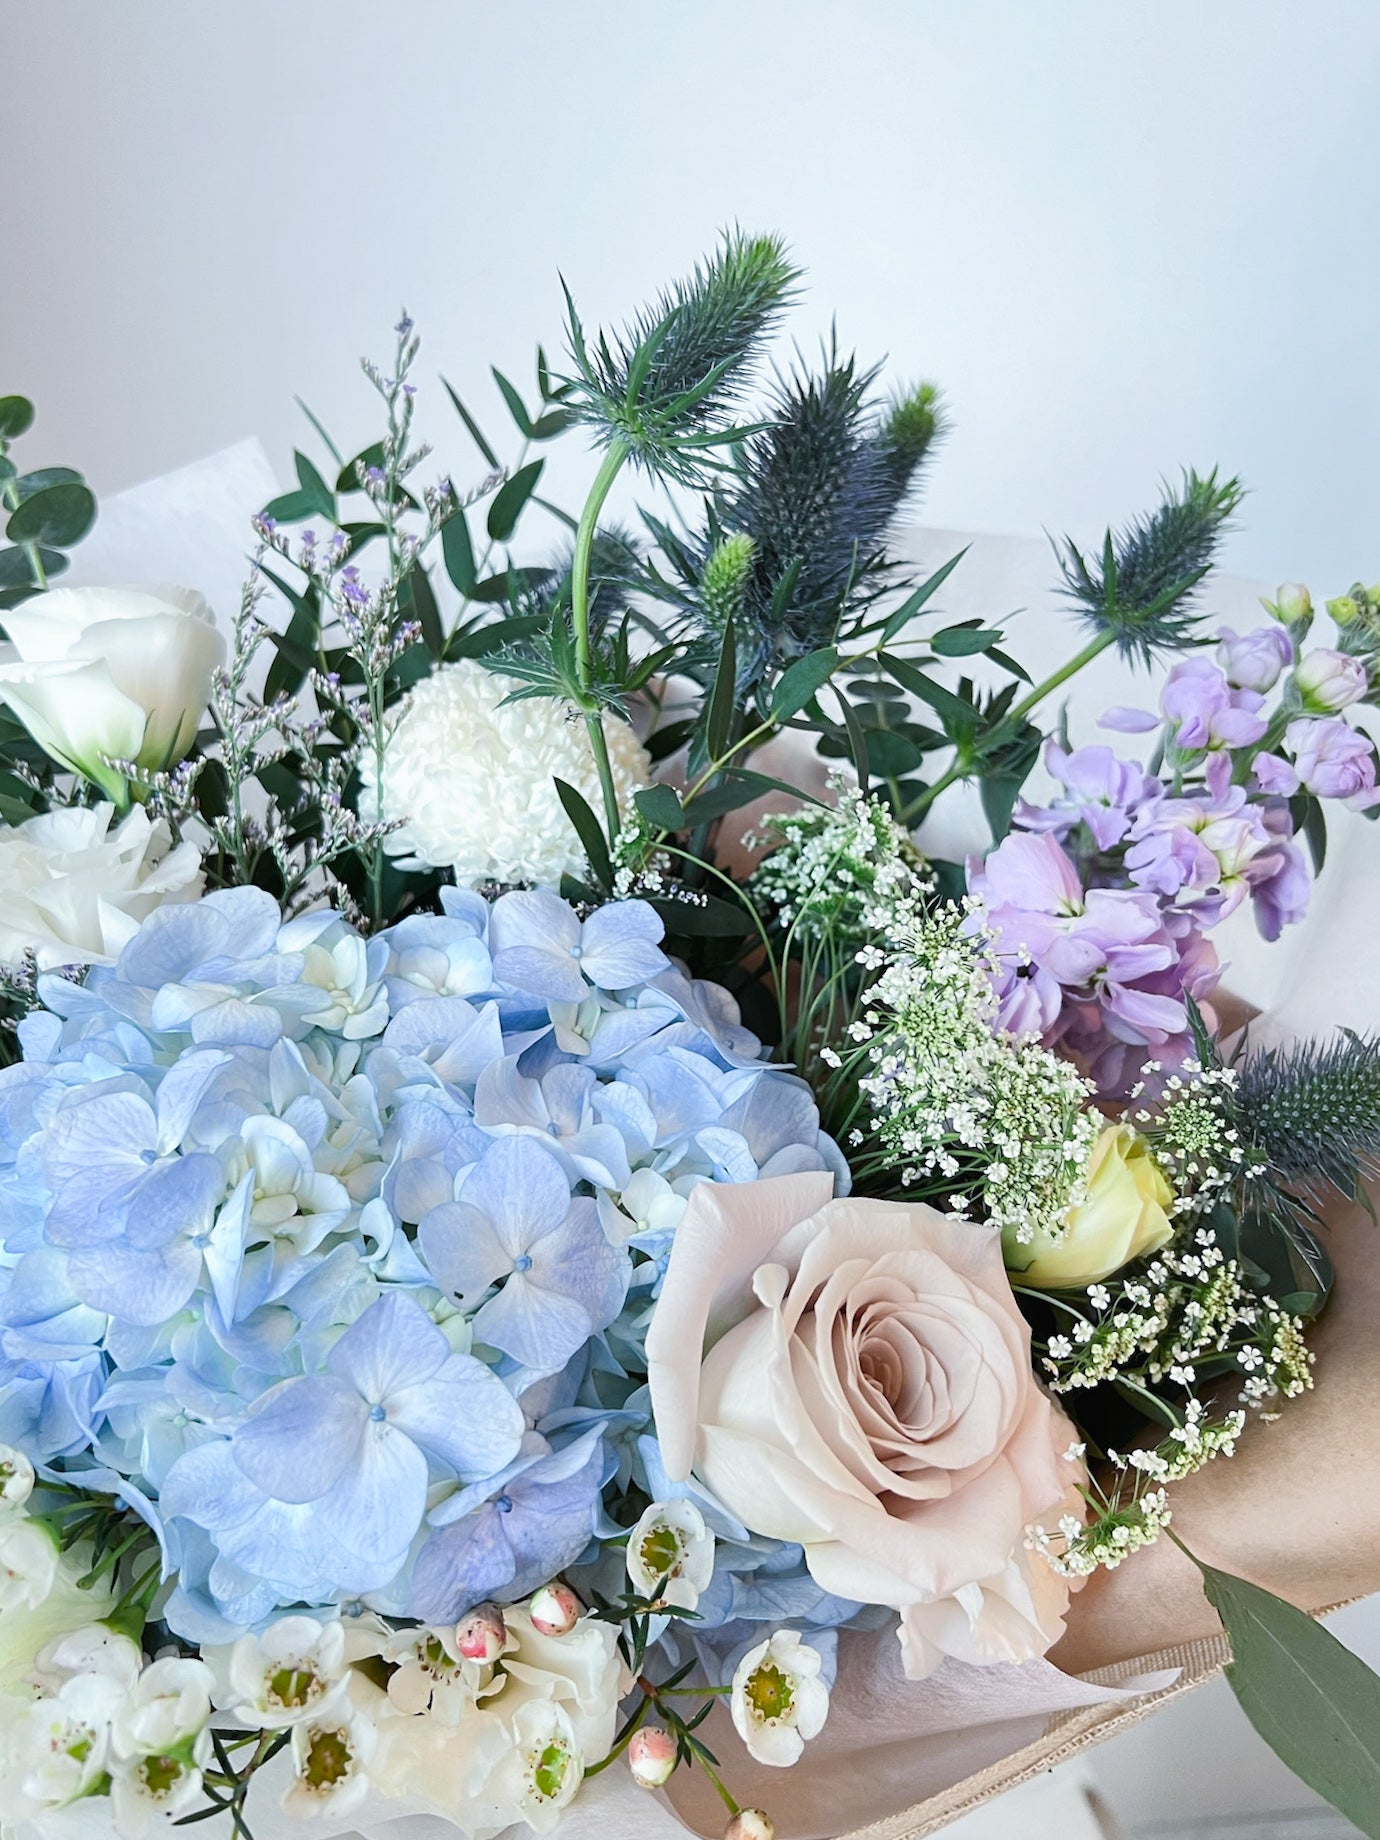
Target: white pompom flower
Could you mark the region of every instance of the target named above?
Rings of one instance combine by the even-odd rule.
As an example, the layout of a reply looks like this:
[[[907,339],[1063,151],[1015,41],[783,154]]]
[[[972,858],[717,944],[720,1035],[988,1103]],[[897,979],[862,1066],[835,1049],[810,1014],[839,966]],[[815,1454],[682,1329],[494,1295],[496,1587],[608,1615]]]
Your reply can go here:
[[[563,874],[583,875],[585,855],[553,783],[557,777],[578,789],[597,812],[602,810],[598,777],[584,722],[572,705],[545,696],[499,706],[522,684],[473,660],[459,660],[422,679],[403,700],[386,749],[381,793],[370,755],[361,760],[363,813],[401,823],[384,843],[405,869],[447,868],[462,887],[494,883],[557,886]],[[609,713],[603,721],[620,810],[627,811],[633,791],[651,781],[651,760],[629,724]]]
[[[805,1742],[819,1734],[828,1715],[829,1691],[821,1676],[822,1658],[818,1651],[802,1641],[796,1631],[778,1631],[746,1654],[734,1674],[730,1704],[733,1723],[752,1757],[771,1767],[790,1767],[800,1758]]]

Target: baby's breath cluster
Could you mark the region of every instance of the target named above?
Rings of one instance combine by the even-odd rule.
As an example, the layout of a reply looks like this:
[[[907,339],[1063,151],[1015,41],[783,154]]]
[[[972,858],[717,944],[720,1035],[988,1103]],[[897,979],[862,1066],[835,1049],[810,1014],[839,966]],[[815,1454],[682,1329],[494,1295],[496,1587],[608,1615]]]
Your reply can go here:
[[[1279,1398],[1294,1397],[1311,1387],[1311,1360],[1299,1320],[1249,1288],[1237,1262],[1224,1256],[1211,1228],[1201,1227],[1186,1245],[1164,1249],[1144,1269],[1113,1286],[1093,1285],[1086,1296],[1097,1317],[1078,1316],[1070,1332],[1049,1337],[1042,1360],[1053,1393],[1067,1393],[1128,1377],[1155,1390],[1167,1382],[1190,1391],[1215,1374],[1234,1370],[1242,1376],[1241,1403],[1256,1410]]]
[[[1054,1533],[1037,1524],[1028,1530],[1026,1543],[1029,1549],[1041,1553],[1055,1571],[1066,1577],[1086,1577],[1101,1567],[1112,1570],[1140,1548],[1153,1543],[1173,1518],[1164,1488],[1148,1489],[1126,1501],[1116,1500],[1107,1503],[1089,1524],[1083,1526],[1074,1515],[1065,1516]]]
[[[748,889],[760,908],[772,911],[782,927],[804,934],[830,932],[836,940],[861,944],[875,933],[892,934],[902,921],[917,916],[933,885],[923,858],[888,808],[836,774],[829,780],[837,802],[831,806],[810,805],[793,812],[769,814],[762,819],[762,835],[744,841],[770,850],[749,880]]]
[[[1028,1238],[1033,1222],[1056,1223],[1082,1198],[1089,1155],[1101,1121],[1090,1108],[1092,1089],[1073,1066],[1033,1040],[1000,1034],[996,1028],[996,1002],[983,938],[963,905],[951,904],[904,922],[893,939],[887,963],[868,993],[868,1006],[856,1032],[866,1043],[870,1068],[861,1081],[882,1147],[907,1186],[937,1176],[951,1192],[951,1205],[964,1209],[977,1202],[992,1225]]]

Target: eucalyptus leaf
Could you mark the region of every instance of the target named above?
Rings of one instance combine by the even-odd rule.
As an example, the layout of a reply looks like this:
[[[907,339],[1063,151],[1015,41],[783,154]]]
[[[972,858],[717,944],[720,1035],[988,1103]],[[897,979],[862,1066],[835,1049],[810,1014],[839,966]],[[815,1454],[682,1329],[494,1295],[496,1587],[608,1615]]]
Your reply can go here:
[[[727,750],[732,729],[736,698],[736,643],[734,627],[731,621],[725,627],[714,681],[709,697],[706,714],[706,743],[710,759],[718,760]]]
[[[0,591],[19,589],[29,591],[37,588],[28,552],[18,547],[8,549],[0,548]],[[45,574],[50,577],[60,573],[69,565],[61,551],[39,547],[38,558]]]
[[[607,840],[597,817],[579,790],[558,776],[553,776],[558,795],[585,851],[591,872],[602,890],[609,893],[613,885],[613,873]]]
[[[778,722],[786,721],[804,709],[837,668],[840,656],[837,647],[827,645],[793,662],[781,676],[772,695],[771,716]]]
[[[35,411],[32,402],[20,395],[8,395],[0,398],[0,439],[13,439],[25,433],[33,423]]]
[[[1205,1593],[1223,1620],[1234,1658],[1225,1673],[1247,1717],[1276,1754],[1297,1775],[1372,1840],[1380,1840],[1380,1678],[1322,1625],[1294,1606],[1255,1585],[1195,1560],[1202,1573]]]
[[[534,490],[544,468],[545,460],[539,459],[527,464],[506,481],[496,494],[490,506],[487,519],[487,528],[490,536],[497,542],[505,542],[510,538],[525,507]]]
[[[680,831],[685,822],[685,815],[679,795],[670,785],[658,783],[634,793],[634,803],[644,819],[650,824],[668,832]]]
[[[934,573],[897,607],[887,619],[882,632],[882,645],[889,645],[914,618],[958,565],[968,551],[966,546]]]
[[[929,640],[930,647],[937,655],[948,657],[967,656],[986,652],[1000,641],[1003,635],[999,630],[984,628],[975,622],[960,624],[937,631]]]
[[[443,376],[441,380],[453,404],[484,459],[490,468],[498,470],[501,464],[496,452],[488,441],[475,420],[451,384]]]
[[[18,476],[14,479],[13,490],[18,502],[22,502],[48,487],[63,484],[84,484],[81,474],[74,469],[63,467],[52,467],[35,470]]]
[[[477,584],[477,572],[473,546],[464,509],[459,506],[446,521],[441,530],[442,557],[447,574],[453,585],[467,598],[472,598]]]
[[[18,506],[11,515],[6,526],[6,536],[13,543],[29,543],[67,548],[80,541],[91,527],[96,515],[96,500],[85,484],[62,483],[37,492]]]

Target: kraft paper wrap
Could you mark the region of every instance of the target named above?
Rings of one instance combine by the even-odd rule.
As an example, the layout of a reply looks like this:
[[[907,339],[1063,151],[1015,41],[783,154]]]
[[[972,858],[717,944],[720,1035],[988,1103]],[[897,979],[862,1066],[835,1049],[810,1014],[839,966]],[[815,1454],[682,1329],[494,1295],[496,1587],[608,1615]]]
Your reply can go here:
[[[790,1772],[754,1767],[720,1710],[706,1732],[740,1801],[767,1806],[782,1840],[922,1840],[985,1801],[1111,1735],[1214,1676],[1228,1654],[1191,1562],[1165,1540],[1111,1574],[1098,1574],[1073,1601],[1067,1632],[1050,1659],[1002,1669],[945,1668],[924,1684],[904,1681],[892,1634],[845,1635],[829,1724]],[[1380,1590],[1380,1234],[1360,1209],[1336,1208],[1327,1239],[1339,1274],[1333,1304],[1310,1338],[1317,1355],[1316,1387],[1272,1424],[1251,1424],[1234,1459],[1220,1461],[1171,1490],[1176,1528],[1201,1557],[1318,1611]],[[1308,922],[1266,949],[1243,914],[1217,933],[1231,988],[1259,1018],[1255,1038],[1273,1041],[1340,1025],[1380,1029],[1380,982],[1374,969],[1374,914],[1380,910],[1380,832],[1342,811]],[[925,576],[967,542],[971,550],[943,590],[943,622],[971,616],[1010,624],[1010,649],[1050,665],[1083,642],[1058,593],[1048,548],[1038,541],[915,530],[900,547]],[[614,1768],[589,1783],[561,1823],[558,1840],[718,1840],[724,1812],[694,1773],[677,1775],[673,1800],[636,1791],[625,1773]],[[456,1840],[457,1829],[437,1816],[374,1796],[347,1821],[314,1822],[317,1840]],[[1094,715],[1111,703],[1147,704],[1154,690],[1107,656],[1079,681],[1070,720],[1075,744],[1099,740]],[[934,853],[958,856],[986,841],[976,799],[961,790],[936,811],[923,839]],[[1215,579],[1208,615],[1242,629],[1260,623],[1259,583]],[[88,1801],[44,1829],[44,1839],[108,1840],[109,1810]],[[305,1831],[280,1813],[272,1779],[257,1786],[254,1825],[258,1840],[286,1840]],[[803,769],[787,747],[756,763],[789,778]],[[156,481],[129,508],[136,528],[156,506]],[[254,472],[255,452],[217,457],[226,470]],[[216,460],[183,474],[205,491]],[[115,545],[124,579],[148,578]],[[813,763],[803,783],[823,785]]]

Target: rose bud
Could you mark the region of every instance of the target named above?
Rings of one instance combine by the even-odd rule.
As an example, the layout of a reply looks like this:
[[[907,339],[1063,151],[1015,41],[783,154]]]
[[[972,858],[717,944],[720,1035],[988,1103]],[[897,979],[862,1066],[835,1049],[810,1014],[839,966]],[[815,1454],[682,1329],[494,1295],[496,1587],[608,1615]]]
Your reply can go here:
[[[724,1840],[775,1840],[776,1829],[774,1824],[764,1811],[757,1809],[742,1809],[732,1817],[725,1830]]]
[[[507,1638],[506,1624],[501,1609],[491,1601],[475,1606],[457,1625],[455,1632],[455,1648],[460,1656],[486,1665],[497,1661],[503,1651]]]
[[[663,1786],[675,1770],[677,1761],[677,1747],[674,1739],[664,1730],[658,1727],[648,1726],[638,1730],[629,1742],[628,1759],[632,1778],[639,1787],[651,1790]]]
[[[551,1636],[565,1635],[575,1627],[581,1617],[583,1606],[570,1588],[560,1583],[543,1586],[533,1597],[528,1608],[533,1626],[539,1633]]]

